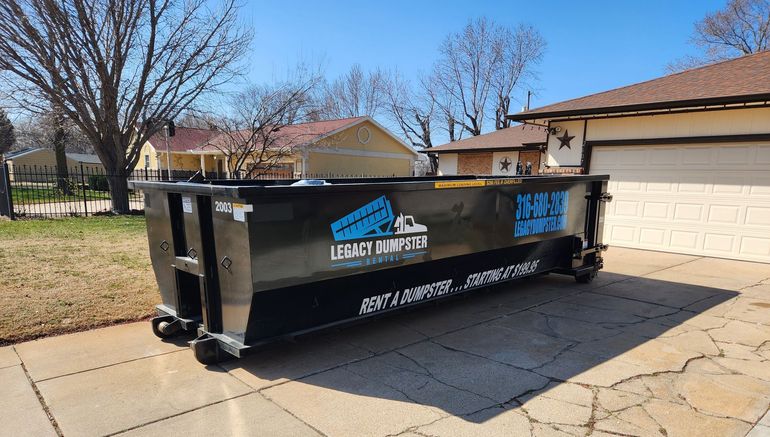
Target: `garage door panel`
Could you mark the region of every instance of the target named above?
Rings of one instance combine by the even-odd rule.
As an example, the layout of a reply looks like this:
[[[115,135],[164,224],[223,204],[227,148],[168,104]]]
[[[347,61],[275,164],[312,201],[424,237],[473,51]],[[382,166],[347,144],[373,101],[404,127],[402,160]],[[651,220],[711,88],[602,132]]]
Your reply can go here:
[[[770,164],[770,145],[765,146],[758,146],[757,148],[755,162],[757,164]]]
[[[703,215],[704,205],[700,204],[681,203],[677,203],[674,210],[674,220],[681,221],[692,221],[697,222],[702,220]]]
[[[749,225],[762,226],[766,226],[770,227],[770,207],[754,207],[751,206],[747,207],[745,224]]]
[[[672,230],[671,233],[670,246],[674,248],[684,249],[689,251],[693,251],[697,250],[698,246],[699,232],[676,230]]]
[[[739,219],[740,215],[740,207],[729,205],[710,205],[707,222],[711,223],[715,223],[735,225],[740,223]]]
[[[595,147],[592,156],[592,174],[611,174],[609,189],[615,198],[608,208],[605,223],[605,235],[611,245],[668,251],[707,256],[715,256],[764,262],[770,262],[770,145],[708,145],[690,146],[643,146]]]

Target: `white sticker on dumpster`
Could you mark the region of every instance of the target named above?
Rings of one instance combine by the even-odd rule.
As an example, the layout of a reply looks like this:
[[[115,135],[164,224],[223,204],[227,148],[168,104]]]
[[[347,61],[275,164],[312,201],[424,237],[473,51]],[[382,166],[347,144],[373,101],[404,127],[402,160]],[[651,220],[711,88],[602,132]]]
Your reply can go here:
[[[184,197],[183,195],[182,200],[182,204],[184,214],[185,213],[192,214],[193,211],[191,197]]]
[[[235,221],[244,222],[246,221],[246,217],[245,212],[253,212],[253,205],[250,205],[238,203],[233,203],[232,206],[233,214],[233,218]]]

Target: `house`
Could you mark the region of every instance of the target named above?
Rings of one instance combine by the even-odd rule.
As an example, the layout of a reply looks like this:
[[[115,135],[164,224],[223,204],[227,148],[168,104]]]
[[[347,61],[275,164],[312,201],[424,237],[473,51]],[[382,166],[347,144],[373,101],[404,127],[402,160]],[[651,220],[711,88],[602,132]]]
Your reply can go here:
[[[770,263],[770,51],[755,54],[511,115],[509,119],[548,128],[546,172],[610,174],[609,190],[615,198],[606,211],[604,238],[610,245]]]
[[[40,182],[50,180],[56,176],[57,167],[55,150],[47,148],[27,148],[7,153],[3,157],[8,164],[11,179],[15,181]],[[67,168],[71,173],[104,173],[104,168],[97,155],[66,152]]]
[[[428,153],[438,155],[438,175],[516,175],[518,161],[525,168],[530,163],[532,174],[538,174],[541,165],[542,155],[546,139],[546,131],[542,127],[522,124],[453,142],[427,149]]]
[[[361,175],[370,176],[411,176],[418,156],[417,152],[370,117],[349,118],[305,123],[285,126],[280,129],[279,136],[271,148],[289,150],[269,172],[297,178],[310,177]],[[177,127],[175,136],[168,138],[172,170],[201,171],[207,174],[225,177],[229,173],[231,156],[227,156],[226,135],[215,130]],[[143,147],[138,168],[167,170],[166,141],[165,132],[160,132],[152,137]],[[241,171],[249,171],[253,166],[248,163]]]

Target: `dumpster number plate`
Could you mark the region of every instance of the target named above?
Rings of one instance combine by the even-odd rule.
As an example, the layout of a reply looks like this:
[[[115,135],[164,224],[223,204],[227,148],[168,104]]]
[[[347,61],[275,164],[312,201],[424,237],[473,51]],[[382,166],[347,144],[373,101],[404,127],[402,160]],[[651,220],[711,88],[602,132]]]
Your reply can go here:
[[[192,214],[193,211],[191,197],[182,197],[182,208],[184,213]]]

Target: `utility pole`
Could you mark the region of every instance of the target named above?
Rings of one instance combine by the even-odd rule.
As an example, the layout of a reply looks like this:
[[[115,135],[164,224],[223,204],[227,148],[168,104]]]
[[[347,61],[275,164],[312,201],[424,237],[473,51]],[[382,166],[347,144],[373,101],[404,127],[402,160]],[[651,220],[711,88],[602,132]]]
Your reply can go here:
[[[164,130],[165,134],[165,142],[167,158],[167,177],[170,182],[171,180],[171,153],[170,149],[169,138],[175,135],[175,126],[173,120],[167,120],[165,126]]]

